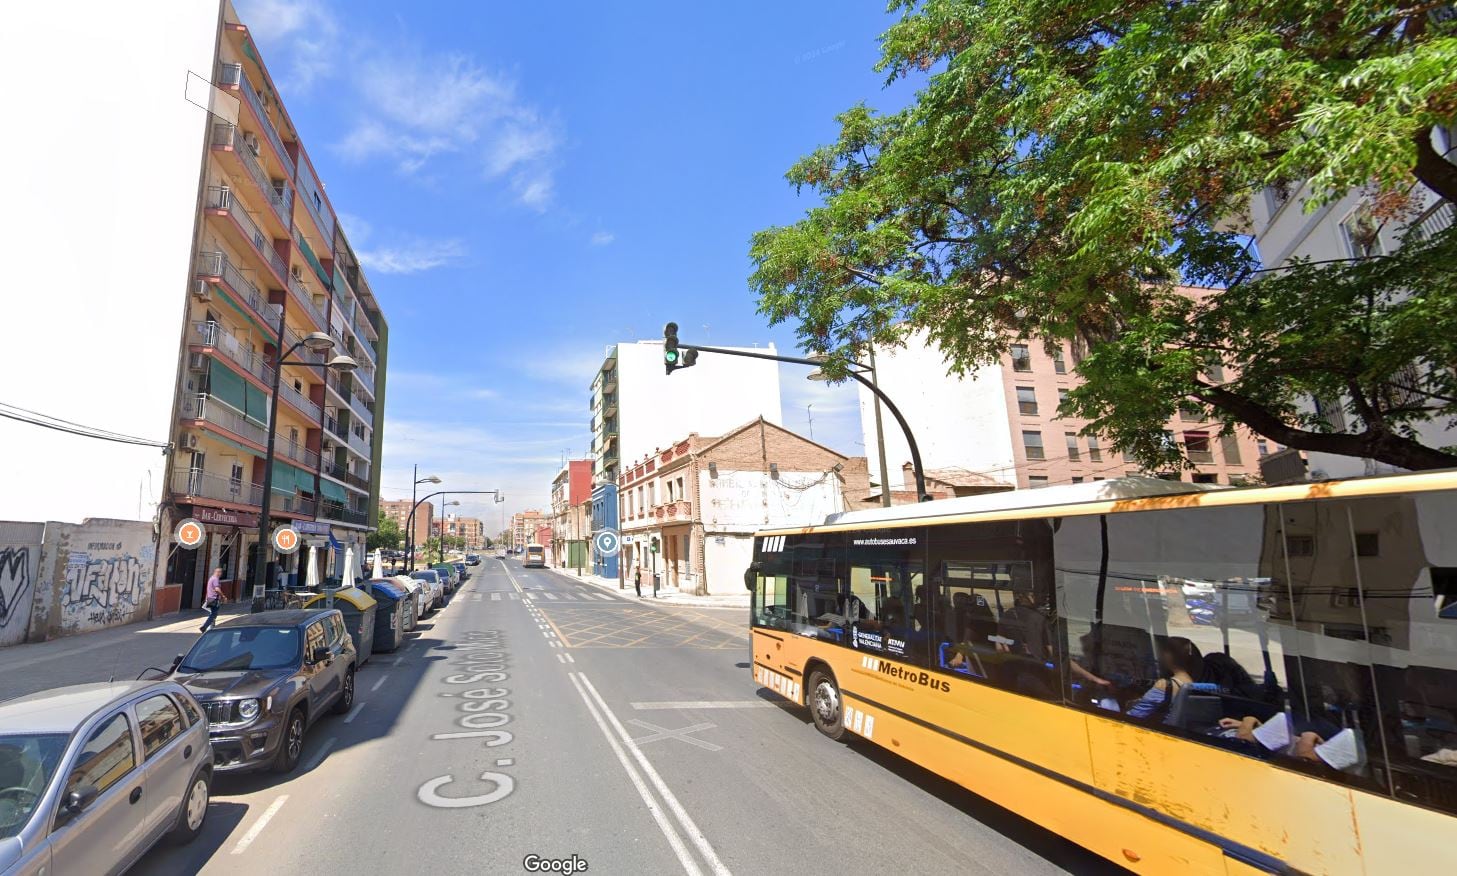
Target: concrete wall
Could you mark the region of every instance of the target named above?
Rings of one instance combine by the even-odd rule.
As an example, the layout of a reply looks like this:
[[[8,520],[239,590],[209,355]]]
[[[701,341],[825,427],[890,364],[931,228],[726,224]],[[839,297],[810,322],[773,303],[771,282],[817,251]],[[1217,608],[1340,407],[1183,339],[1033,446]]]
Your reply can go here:
[[[665,375],[662,342],[655,341],[618,344],[618,384],[620,439],[620,458],[623,467],[661,448],[668,447],[692,431],[704,435],[720,435],[762,415],[769,423],[782,424],[782,416],[778,366],[775,362],[707,353],[701,354],[695,367]],[[774,347],[759,348],[759,352],[774,353]]]
[[[11,645],[85,633],[144,620],[149,617],[160,564],[151,522],[90,518],[81,524],[0,522],[0,596],[5,610],[0,611],[0,645]]]
[[[175,391],[208,112],[186,98],[208,99],[206,82],[213,74],[220,10],[218,0],[157,0],[122,8],[80,0],[53,0],[43,3],[6,4],[5,26],[0,28],[0,75],[8,84],[5,111],[14,135],[0,138],[0,160],[10,171],[5,194],[7,264],[4,344],[0,346],[0,374],[29,376],[6,381],[4,402],[96,427],[163,442],[169,438]],[[9,420],[0,420],[0,517],[77,521],[93,516],[150,520],[162,495],[165,457],[160,449],[84,438]]]

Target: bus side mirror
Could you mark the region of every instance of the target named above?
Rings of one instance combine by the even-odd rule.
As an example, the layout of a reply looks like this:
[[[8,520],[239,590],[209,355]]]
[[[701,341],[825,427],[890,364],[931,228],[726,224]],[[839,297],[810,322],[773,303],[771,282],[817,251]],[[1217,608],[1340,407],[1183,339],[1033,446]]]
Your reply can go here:
[[[754,590],[757,582],[758,574],[761,569],[761,564],[757,562],[750,564],[744,574],[744,581],[746,589],[750,591]]]

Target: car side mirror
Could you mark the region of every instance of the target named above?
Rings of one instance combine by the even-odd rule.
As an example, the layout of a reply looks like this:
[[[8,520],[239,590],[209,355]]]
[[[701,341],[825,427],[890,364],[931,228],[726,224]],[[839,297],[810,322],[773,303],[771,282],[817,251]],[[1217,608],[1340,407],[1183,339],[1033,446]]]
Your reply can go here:
[[[314,649],[311,656],[311,663],[320,663],[330,658],[331,654],[329,647],[322,646]]]
[[[66,795],[64,802],[64,808],[66,812],[74,816],[79,814],[87,808],[99,795],[99,790],[95,785],[87,783],[78,785]]]
[[[175,671],[181,665],[185,658],[185,654],[178,653],[174,658],[171,665],[172,670]]]

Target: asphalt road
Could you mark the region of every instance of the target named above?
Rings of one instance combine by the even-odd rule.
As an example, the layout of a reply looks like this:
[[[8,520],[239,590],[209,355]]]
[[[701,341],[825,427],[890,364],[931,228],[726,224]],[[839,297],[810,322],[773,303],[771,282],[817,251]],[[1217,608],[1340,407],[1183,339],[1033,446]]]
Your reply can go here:
[[[1018,874],[1115,872],[1115,868],[1062,840],[871,745],[834,743],[818,735],[802,710],[789,707],[751,680],[744,611],[645,605],[550,571],[523,569],[518,562],[486,559],[450,606],[423,624],[408,646],[395,654],[376,655],[358,674],[356,710],[314,726],[295,774],[219,777],[203,834],[189,846],[154,848],[133,872],[145,874],[273,872],[478,874],[525,872],[528,855],[585,862],[588,873],[817,874],[912,872]]]

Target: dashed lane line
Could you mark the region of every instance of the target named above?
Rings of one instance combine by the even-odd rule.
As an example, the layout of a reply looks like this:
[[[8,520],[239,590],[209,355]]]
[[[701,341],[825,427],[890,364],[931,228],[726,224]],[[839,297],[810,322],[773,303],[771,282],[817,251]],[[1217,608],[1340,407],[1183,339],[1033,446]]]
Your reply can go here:
[[[287,801],[289,795],[285,794],[275,799],[259,818],[239,840],[230,853],[237,856],[243,854],[262,832],[270,821]]]
[[[371,688],[371,692],[378,691],[383,685],[388,677],[388,674],[381,676]]]

